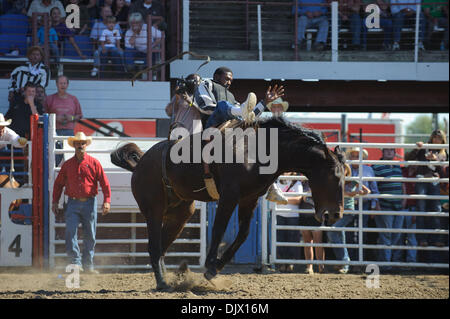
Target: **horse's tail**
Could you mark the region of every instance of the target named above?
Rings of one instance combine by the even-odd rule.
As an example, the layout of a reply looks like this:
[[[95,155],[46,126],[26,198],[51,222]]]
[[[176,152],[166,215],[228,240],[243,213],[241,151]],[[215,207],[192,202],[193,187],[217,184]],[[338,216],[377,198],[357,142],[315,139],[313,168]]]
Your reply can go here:
[[[122,146],[115,150],[110,154],[111,162],[115,165],[130,171],[134,171],[135,168],[141,158],[144,154],[138,146],[134,143],[129,143]]]

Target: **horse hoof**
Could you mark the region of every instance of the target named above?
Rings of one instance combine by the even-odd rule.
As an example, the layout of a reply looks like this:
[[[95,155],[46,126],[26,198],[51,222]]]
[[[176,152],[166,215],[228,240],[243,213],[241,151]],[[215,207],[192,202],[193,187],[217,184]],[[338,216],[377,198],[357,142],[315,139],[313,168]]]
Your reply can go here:
[[[207,279],[209,281],[215,277],[217,275],[215,274],[210,273],[212,272],[206,271],[204,274],[205,279]]]
[[[159,291],[170,291],[171,289],[171,288],[168,284],[164,283],[160,283],[158,284],[157,285],[156,290]]]

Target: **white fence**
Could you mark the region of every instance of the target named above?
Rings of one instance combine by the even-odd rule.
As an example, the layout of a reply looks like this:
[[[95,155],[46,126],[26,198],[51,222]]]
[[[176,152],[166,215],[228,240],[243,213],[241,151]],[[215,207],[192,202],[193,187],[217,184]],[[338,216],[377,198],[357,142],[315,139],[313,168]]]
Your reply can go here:
[[[379,198],[388,198],[438,200],[448,200],[448,196],[442,195],[419,195],[415,194],[409,195],[369,194],[356,199],[359,201],[358,210],[352,211],[344,211],[344,214],[353,214],[358,216],[358,227],[344,227],[322,226],[318,227],[302,226],[286,226],[278,225],[276,217],[278,213],[290,212],[294,215],[300,213],[313,213],[313,210],[299,210],[279,209],[276,205],[264,206],[262,211],[263,215],[262,259],[264,264],[311,264],[354,265],[361,266],[375,263],[380,266],[397,266],[420,267],[449,268],[448,263],[393,262],[382,262],[375,260],[363,260],[363,249],[416,250],[448,251],[450,247],[427,246],[429,247],[398,245],[394,246],[376,245],[368,245],[363,243],[363,234],[371,232],[379,233],[384,232],[409,234],[407,233],[422,234],[438,234],[449,235],[448,229],[367,228],[363,228],[363,215],[392,215],[438,217],[449,217],[448,212],[426,212],[386,211],[363,210],[362,199]],[[372,161],[362,159],[362,148],[403,148],[407,149],[416,148],[416,144],[403,144],[385,143],[381,144],[365,143],[328,143],[329,147],[338,145],[342,148],[360,147],[359,160],[353,161],[348,160],[347,164],[359,164],[359,177],[347,177],[346,180],[369,181],[385,181],[435,183],[449,183],[449,178],[396,178],[362,177],[362,165],[367,164],[412,165],[449,165],[448,161],[443,162],[397,161],[386,161],[382,160]],[[282,259],[277,258],[277,250],[279,246],[296,247],[308,247],[353,248],[358,249],[358,260],[347,261],[326,259],[325,261],[319,260]],[[341,244],[319,243],[310,244],[302,242],[278,242],[277,237],[277,230],[309,230],[358,232],[358,244]],[[448,150],[448,145],[424,144],[423,149],[436,149],[444,147]],[[271,213],[271,242],[267,241],[269,227],[267,221]],[[282,176],[281,179],[291,179],[306,180],[306,177],[290,176]],[[307,193],[286,193],[287,196],[312,195]]]
[[[111,163],[109,154],[114,150],[119,143],[135,142],[142,150],[146,150],[162,139],[154,138],[94,137],[92,143],[86,151],[100,161],[111,184],[111,212],[105,217],[98,215],[96,249],[95,258],[96,268],[101,269],[111,268],[118,269],[150,269],[146,224],[139,210],[132,194],[130,185],[131,173],[115,166]],[[196,212],[190,222],[186,223],[186,230],[174,243],[175,250],[170,248],[166,258],[167,268],[173,268],[180,263],[170,263],[170,258],[186,258],[192,268],[201,267],[204,263],[206,252],[206,203],[196,202]],[[49,267],[62,267],[67,265],[64,235],[63,231],[65,226],[64,220],[57,218],[50,212]],[[53,195],[53,185],[60,168],[55,166],[55,154],[64,154],[66,158],[70,158],[74,153],[74,149],[67,145],[68,136],[57,136],[55,132],[55,119],[53,113],[50,117],[49,131],[49,164],[50,170],[49,182],[50,200]],[[65,141],[63,149],[55,149],[55,140]],[[98,203],[99,212],[103,201],[103,196],[99,188]],[[61,197],[60,208],[65,199]]]

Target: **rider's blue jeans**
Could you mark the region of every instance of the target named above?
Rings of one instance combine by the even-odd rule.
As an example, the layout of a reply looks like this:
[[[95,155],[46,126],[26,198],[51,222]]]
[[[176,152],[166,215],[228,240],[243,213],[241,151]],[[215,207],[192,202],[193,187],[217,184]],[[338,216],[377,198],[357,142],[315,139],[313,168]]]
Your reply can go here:
[[[234,119],[237,117],[231,114],[231,109],[233,106],[230,102],[226,101],[219,101],[216,107],[214,112],[209,117],[205,128],[214,127],[216,127],[225,122],[229,120]]]
[[[69,198],[65,212],[66,227],[65,231],[66,251],[69,258],[70,264],[82,265],[88,269],[93,268],[93,263],[95,242],[97,221],[97,201],[96,197],[92,197],[85,202],[83,202]],[[81,257],[80,250],[78,243],[77,232],[80,222],[82,226],[83,238],[83,252]]]

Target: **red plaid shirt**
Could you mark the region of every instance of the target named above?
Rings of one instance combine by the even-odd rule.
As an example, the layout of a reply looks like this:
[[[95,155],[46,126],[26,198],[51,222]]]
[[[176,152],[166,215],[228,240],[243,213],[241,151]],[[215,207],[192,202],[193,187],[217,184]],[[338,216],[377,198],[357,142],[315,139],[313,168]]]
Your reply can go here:
[[[100,183],[104,197],[104,202],[110,203],[111,199],[111,193],[109,181],[99,161],[85,153],[84,159],[80,163],[75,156],[70,159],[63,164],[54,184],[53,195],[53,203],[59,202],[63,187],[65,187],[65,194],[74,198],[80,198],[93,197],[98,194],[98,183]]]

